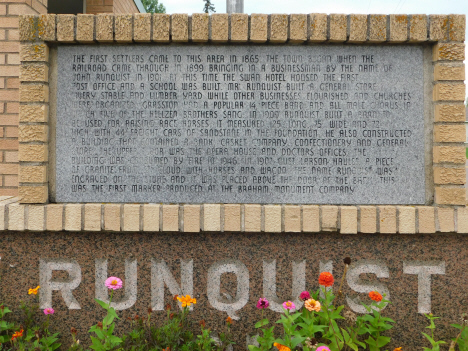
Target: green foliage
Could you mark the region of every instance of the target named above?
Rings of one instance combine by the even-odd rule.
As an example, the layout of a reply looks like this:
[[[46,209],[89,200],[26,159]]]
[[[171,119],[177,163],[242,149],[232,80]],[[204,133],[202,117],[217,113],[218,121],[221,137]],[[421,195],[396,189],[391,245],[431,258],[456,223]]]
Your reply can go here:
[[[216,12],[215,9],[214,5],[212,4],[211,0],[204,0],[204,5],[203,12],[205,13]]]
[[[453,342],[458,345],[460,351],[468,351],[468,330],[466,326],[467,321],[465,316],[463,316],[463,323],[462,325],[458,324],[451,324],[451,326],[456,328],[460,330],[460,331],[457,337],[452,339]]]
[[[363,322],[358,334],[363,333],[369,337],[364,341],[369,347],[369,351],[378,351],[390,342],[390,337],[382,336],[381,333],[385,332],[393,327],[392,323],[396,323],[392,319],[382,316],[380,312],[390,301],[386,300],[384,295],[383,299],[379,302],[373,302],[370,306],[364,305],[368,313],[358,318]]]
[[[164,5],[157,0],[142,0],[142,3],[147,13],[165,13],[166,11],[166,9]]]
[[[425,316],[429,319],[430,323],[431,324],[425,328],[432,330],[431,331],[431,336],[425,333],[422,333],[431,344],[432,348],[423,347],[423,351],[438,351],[440,350],[440,346],[441,344],[445,344],[447,342],[441,341],[436,341],[434,336],[434,332],[436,328],[434,321],[440,318],[441,317],[434,317],[431,312],[430,314],[425,314]]]

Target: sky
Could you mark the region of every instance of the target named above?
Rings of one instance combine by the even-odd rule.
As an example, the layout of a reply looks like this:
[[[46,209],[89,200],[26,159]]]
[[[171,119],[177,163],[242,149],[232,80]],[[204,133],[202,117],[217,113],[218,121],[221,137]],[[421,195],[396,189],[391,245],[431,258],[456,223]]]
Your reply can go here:
[[[323,0],[319,1],[305,0],[244,0],[244,12],[249,14],[256,13],[340,13],[349,14],[353,13],[368,14],[463,14],[468,15],[468,0],[335,0],[331,1]],[[166,6],[166,13],[198,13],[202,12],[204,4],[203,0],[159,0]],[[211,0],[217,12],[220,13],[226,12],[226,0]],[[467,45],[465,57],[468,57],[468,47]],[[466,37],[468,40],[468,30]],[[468,78],[468,71],[466,75]]]

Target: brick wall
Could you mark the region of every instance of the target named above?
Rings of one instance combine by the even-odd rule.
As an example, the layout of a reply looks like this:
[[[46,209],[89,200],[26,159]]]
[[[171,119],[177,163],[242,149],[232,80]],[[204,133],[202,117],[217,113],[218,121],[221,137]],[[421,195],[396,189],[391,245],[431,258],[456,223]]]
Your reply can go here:
[[[18,195],[18,122],[19,100],[19,50],[20,46],[19,39],[19,32],[18,28],[19,20],[18,16],[22,14],[41,14],[47,12],[47,0],[0,0],[0,196],[6,195],[10,195],[14,196]]]
[[[114,0],[114,10],[113,12],[117,14],[139,13],[140,12],[135,4],[133,0]]]
[[[113,11],[113,0],[86,0],[86,13],[90,14],[105,13],[112,13]]]
[[[123,13],[128,14],[139,13],[139,11],[133,0],[86,0],[86,11],[88,14],[109,13]]]

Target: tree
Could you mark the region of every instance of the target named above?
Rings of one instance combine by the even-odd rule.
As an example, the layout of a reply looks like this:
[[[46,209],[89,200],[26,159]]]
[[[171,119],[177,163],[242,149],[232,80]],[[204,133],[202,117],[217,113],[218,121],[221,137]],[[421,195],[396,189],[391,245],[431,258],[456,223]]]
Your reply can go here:
[[[166,8],[165,7],[162,3],[158,3],[158,0],[142,0],[142,3],[147,13],[164,13],[166,12]]]
[[[212,4],[210,0],[204,0],[205,3],[203,11],[205,12],[203,13],[216,12],[215,9],[214,5]]]

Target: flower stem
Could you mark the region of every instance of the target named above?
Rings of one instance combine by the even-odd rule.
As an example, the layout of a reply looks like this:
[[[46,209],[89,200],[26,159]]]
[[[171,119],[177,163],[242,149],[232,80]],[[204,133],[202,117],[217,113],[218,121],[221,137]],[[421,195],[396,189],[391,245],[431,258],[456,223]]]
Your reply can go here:
[[[324,288],[325,300],[325,308],[327,315],[327,316],[329,320],[329,328],[331,328],[333,332],[334,338],[335,336],[335,341],[337,345],[338,350],[340,350],[340,349],[336,333],[333,326],[332,321],[329,314],[327,299],[327,292],[326,288]]]

